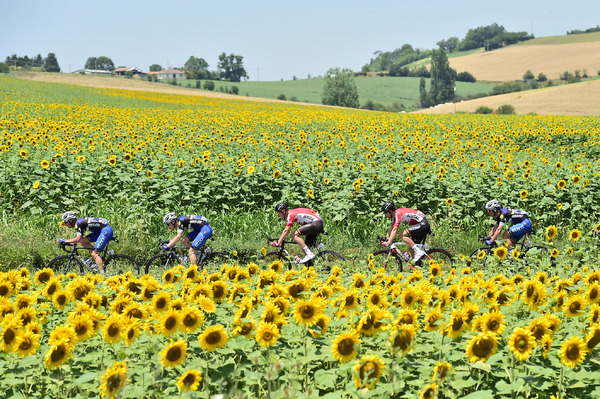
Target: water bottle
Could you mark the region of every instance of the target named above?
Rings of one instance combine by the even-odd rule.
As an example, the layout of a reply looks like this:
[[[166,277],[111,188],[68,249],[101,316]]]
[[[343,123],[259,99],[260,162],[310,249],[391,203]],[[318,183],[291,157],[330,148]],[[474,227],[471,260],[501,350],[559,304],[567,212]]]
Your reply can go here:
[[[204,253],[207,254],[211,252],[211,248],[210,247],[206,247],[204,250]]]
[[[85,262],[90,269],[94,270],[98,270],[98,268],[95,262],[88,258],[87,259],[86,257]]]
[[[320,251],[322,251],[324,247],[324,245],[325,244],[321,243],[317,246],[317,250]]]
[[[107,254],[111,256],[114,255],[114,250],[110,249],[112,250],[108,250],[107,253]]]
[[[430,247],[430,245],[429,244],[425,244],[422,249],[426,252],[429,251]]]
[[[524,243],[524,244],[526,248],[530,248],[532,245],[531,241],[529,240]]]
[[[301,262],[301,258],[297,255],[294,255],[294,259],[296,264],[299,264]]]

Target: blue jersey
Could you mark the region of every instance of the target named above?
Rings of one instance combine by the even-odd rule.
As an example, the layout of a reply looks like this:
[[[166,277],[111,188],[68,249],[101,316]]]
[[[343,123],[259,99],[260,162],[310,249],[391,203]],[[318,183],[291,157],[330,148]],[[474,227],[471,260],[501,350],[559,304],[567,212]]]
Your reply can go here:
[[[99,232],[103,229],[108,226],[108,221],[103,218],[79,218],[76,223],[77,235],[82,235],[87,232],[95,233],[93,232]]]
[[[198,231],[204,226],[209,223],[207,217],[196,215],[184,215],[179,218],[178,232],[182,234],[184,230],[190,230]]]
[[[497,224],[502,226],[507,223],[516,224],[520,223],[530,218],[528,212],[520,210],[504,208],[501,208],[499,216],[495,218]]]

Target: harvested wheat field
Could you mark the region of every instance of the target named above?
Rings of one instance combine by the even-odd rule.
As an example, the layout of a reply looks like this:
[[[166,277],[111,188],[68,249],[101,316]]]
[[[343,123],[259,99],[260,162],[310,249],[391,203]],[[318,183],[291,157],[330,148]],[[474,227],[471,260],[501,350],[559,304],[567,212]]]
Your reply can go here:
[[[596,76],[600,68],[600,41],[591,42],[549,45],[516,45],[488,52],[485,52],[449,59],[450,66],[459,72],[468,71],[479,81],[501,82],[515,80],[522,80],[525,73],[529,70],[537,77],[542,72],[548,79],[555,80],[566,71],[574,74],[577,69],[582,73],[586,71],[589,76]]]

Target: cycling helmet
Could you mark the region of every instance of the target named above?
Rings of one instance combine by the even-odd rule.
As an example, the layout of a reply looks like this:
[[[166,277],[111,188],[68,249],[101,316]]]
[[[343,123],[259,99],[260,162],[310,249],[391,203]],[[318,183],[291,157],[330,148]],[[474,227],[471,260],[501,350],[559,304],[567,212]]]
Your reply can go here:
[[[73,211],[67,211],[63,213],[62,217],[62,221],[66,223],[77,219],[77,213]]]
[[[278,204],[277,204],[274,209],[275,209],[275,212],[283,211],[289,208],[287,202],[282,202]]]
[[[501,207],[500,202],[494,199],[489,201],[488,201],[485,206],[486,210],[491,210],[496,211],[500,209]]]
[[[172,212],[166,214],[163,219],[164,224],[168,225],[174,221],[176,218],[177,220],[177,214]]]
[[[383,213],[388,213],[386,212],[392,211],[396,209],[395,205],[393,201],[387,201],[382,205],[381,209]]]

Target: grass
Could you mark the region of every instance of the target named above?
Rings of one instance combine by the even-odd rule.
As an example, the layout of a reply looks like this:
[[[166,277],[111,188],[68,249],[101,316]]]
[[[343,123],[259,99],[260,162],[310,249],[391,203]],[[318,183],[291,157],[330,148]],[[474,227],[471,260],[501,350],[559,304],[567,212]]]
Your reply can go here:
[[[291,100],[316,104],[321,104],[323,87],[325,82],[324,78],[314,78],[288,81],[262,82],[249,81],[243,82],[215,82],[215,91],[229,92],[232,86],[238,86],[240,96],[245,96],[276,99],[283,95],[287,101]],[[355,81],[359,95],[359,101],[362,107],[369,100],[386,106],[390,106],[396,103],[405,107],[409,111],[420,109],[420,93],[419,88],[420,78],[406,77],[356,77]],[[464,98],[471,96],[490,95],[494,86],[484,83],[474,83],[456,82],[457,95]],[[178,86],[196,88],[195,80],[179,79]]]
[[[556,45],[567,44],[580,43],[600,41],[600,32],[591,32],[593,33],[577,34],[568,35],[560,36],[549,36],[531,39],[531,40],[514,44],[517,45]]]

